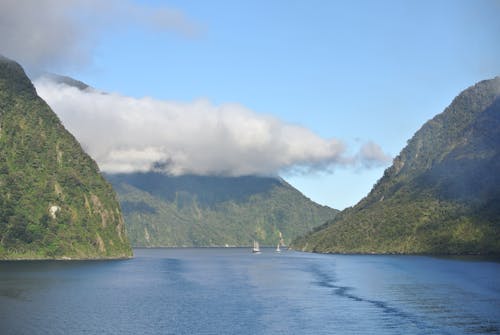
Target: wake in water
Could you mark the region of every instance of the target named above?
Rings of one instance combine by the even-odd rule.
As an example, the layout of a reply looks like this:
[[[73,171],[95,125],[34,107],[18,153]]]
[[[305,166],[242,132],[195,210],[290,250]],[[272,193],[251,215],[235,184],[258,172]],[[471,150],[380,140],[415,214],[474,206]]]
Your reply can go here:
[[[306,271],[312,274],[316,280],[312,283],[323,288],[331,289],[331,294],[337,297],[344,298],[356,303],[367,304],[374,307],[387,316],[385,319],[391,321],[388,327],[392,329],[397,328],[403,330],[406,326],[418,329],[418,333],[425,334],[433,333],[446,334],[457,334],[456,330],[447,330],[429,321],[429,316],[421,313],[407,311],[400,307],[393,306],[390,302],[364,297],[357,293],[353,287],[340,285],[339,280],[335,277],[336,271],[335,266],[330,263],[330,268],[326,269],[323,264],[315,263],[309,265]],[[441,315],[443,320],[442,324],[447,324],[452,327],[458,327],[467,329],[467,333],[480,334],[500,334],[500,330],[497,320],[485,320],[472,314],[467,314],[457,317],[452,310],[439,305],[439,308],[429,309],[425,312],[435,314],[431,318]],[[429,287],[427,294],[432,296],[432,289]],[[365,278],[368,283],[370,278]]]

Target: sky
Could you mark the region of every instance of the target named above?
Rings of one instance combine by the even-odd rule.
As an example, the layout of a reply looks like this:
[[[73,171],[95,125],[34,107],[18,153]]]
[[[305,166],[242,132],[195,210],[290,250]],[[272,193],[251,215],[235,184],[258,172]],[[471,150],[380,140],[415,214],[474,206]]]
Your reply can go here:
[[[103,171],[126,172],[154,169],[174,174],[193,173],[237,176],[246,174],[279,175],[314,201],[339,209],[354,205],[367,194],[408,140],[425,122],[444,110],[461,91],[479,81],[500,75],[500,0],[383,1],[262,1],[195,1],[71,0],[63,2],[55,0],[5,0],[0,3],[0,53],[21,63],[35,81],[36,88]],[[45,72],[64,74],[84,82],[95,89],[83,91],[38,77]]]

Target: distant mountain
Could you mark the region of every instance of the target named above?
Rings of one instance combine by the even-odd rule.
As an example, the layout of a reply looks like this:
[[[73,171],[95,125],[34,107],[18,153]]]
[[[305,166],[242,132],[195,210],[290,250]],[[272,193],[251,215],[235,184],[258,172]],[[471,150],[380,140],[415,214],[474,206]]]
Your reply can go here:
[[[42,76],[44,77],[51,80],[52,81],[59,84],[65,84],[65,85],[77,88],[81,90],[92,89],[90,86],[85,83],[70,77],[56,74],[52,73],[46,73]]]
[[[321,252],[402,253],[432,253],[455,254],[500,253],[500,77],[490,80],[483,81],[461,93],[445,111],[426,123],[413,137],[367,196],[355,206],[342,212],[335,218],[304,237],[296,240],[293,246],[302,250]]]
[[[128,257],[133,254],[125,232],[125,227],[119,204],[112,188],[99,173],[97,165],[82,149],[77,141],[63,126],[58,118],[41,98],[37,96],[35,89],[19,64],[0,56],[0,259],[81,258],[111,258]]]
[[[261,245],[277,245],[281,232],[286,243],[310,230],[325,221],[334,217],[338,211],[315,203],[281,179],[276,178],[248,176],[242,177],[217,177],[188,175],[175,177],[151,172],[152,173],[107,174],[106,178],[112,183],[118,194],[123,209],[129,237],[134,246],[241,246],[250,245],[253,239],[260,241]]]

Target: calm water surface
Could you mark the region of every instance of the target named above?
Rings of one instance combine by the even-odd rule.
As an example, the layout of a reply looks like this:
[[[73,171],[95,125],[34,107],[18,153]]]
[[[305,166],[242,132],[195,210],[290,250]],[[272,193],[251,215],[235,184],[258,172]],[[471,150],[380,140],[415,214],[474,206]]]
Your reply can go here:
[[[407,256],[318,255],[288,251],[277,254],[266,248],[260,256],[251,254],[249,249],[209,249],[135,249],[135,259],[121,261],[41,262],[0,262],[0,334],[500,334],[500,262]]]

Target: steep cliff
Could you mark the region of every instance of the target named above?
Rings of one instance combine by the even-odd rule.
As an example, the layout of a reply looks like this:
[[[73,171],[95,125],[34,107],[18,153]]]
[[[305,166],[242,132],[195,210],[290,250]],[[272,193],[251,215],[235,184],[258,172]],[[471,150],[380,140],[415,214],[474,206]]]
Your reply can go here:
[[[128,240],[120,207],[112,188],[101,175],[96,164],[82,149],[77,141],[63,126],[58,118],[44,101],[38,97],[34,87],[19,64],[0,56],[0,259],[89,258],[114,258],[129,257],[133,254]]]

